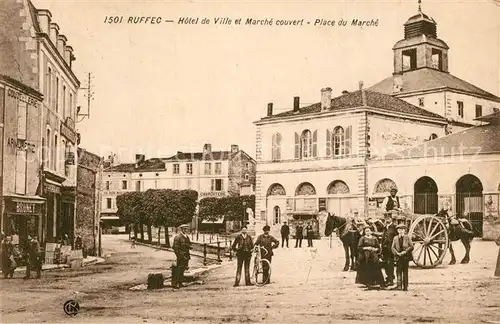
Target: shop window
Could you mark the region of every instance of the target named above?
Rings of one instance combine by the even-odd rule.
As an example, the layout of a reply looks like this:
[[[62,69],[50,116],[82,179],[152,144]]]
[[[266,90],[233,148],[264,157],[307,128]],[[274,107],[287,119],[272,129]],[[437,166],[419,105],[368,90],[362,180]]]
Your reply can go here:
[[[223,180],[221,179],[212,179],[211,182],[211,191],[222,191],[223,189]]]

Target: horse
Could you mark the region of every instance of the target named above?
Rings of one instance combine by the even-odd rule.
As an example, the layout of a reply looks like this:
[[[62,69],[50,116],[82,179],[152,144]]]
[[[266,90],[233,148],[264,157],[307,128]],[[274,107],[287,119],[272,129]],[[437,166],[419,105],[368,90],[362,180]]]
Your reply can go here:
[[[356,270],[357,257],[358,255],[357,248],[359,240],[361,235],[355,225],[350,223],[346,218],[340,217],[333,214],[328,213],[325,230],[325,236],[329,236],[335,231],[339,232],[339,237],[342,243],[344,248],[346,261],[344,266],[343,271],[348,271],[349,269]]]
[[[464,246],[466,251],[464,257],[461,261],[462,264],[467,264],[470,260],[470,255],[471,243],[474,237],[474,230],[470,222],[466,219],[458,219],[456,215],[450,216],[446,210],[441,210],[436,216],[444,218],[445,224],[448,230],[448,237],[450,242],[449,246],[449,250],[451,255],[451,260],[448,265],[452,265],[456,263],[456,259],[451,242],[454,242],[460,240]]]

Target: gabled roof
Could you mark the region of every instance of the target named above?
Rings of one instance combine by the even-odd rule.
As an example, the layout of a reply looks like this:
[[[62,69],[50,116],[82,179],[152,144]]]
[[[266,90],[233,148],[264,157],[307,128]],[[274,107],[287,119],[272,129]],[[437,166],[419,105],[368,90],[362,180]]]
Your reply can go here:
[[[472,155],[490,153],[496,153],[500,154],[500,125],[494,124],[477,126],[433,140],[425,142],[416,146],[375,159],[378,160],[390,160],[399,159],[422,158],[430,158],[448,156]]]
[[[400,95],[413,92],[433,90],[450,89],[478,96],[493,101],[500,102],[500,98],[465,81],[448,73],[433,69],[427,68],[424,68],[411,71],[406,71],[401,75],[403,83],[401,92],[393,93],[393,82],[394,76],[391,76],[370,87],[369,90],[393,95]]]
[[[366,90],[366,107],[370,108],[374,108],[388,112],[392,112],[401,113],[418,117],[425,117],[435,119],[441,121],[445,121],[444,117],[413,105],[405,101],[387,94]],[[363,107],[362,90],[351,92],[332,99],[331,104],[331,108],[325,112],[340,111],[355,108],[359,108]],[[292,116],[312,114],[321,112],[321,103],[316,103],[306,107],[300,108],[298,112],[288,111],[268,117],[261,118],[261,120],[267,120],[283,118]]]

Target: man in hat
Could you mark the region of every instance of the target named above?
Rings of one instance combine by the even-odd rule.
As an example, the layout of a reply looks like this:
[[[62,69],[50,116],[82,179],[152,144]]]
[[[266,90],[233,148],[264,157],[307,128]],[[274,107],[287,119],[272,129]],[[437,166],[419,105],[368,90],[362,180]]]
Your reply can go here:
[[[263,228],[263,234],[259,235],[256,241],[255,240],[255,245],[259,245],[267,250],[267,254],[263,255],[262,254],[262,258],[268,260],[270,265],[271,263],[273,254],[273,250],[279,246],[279,241],[269,234],[270,228],[267,224]],[[270,277],[268,265],[264,265],[263,270],[264,277],[268,279],[266,283],[270,283]]]
[[[179,233],[175,237],[173,243],[173,249],[177,259],[176,269],[177,279],[176,283],[174,288],[179,288],[183,286],[182,284],[184,277],[184,273],[188,266],[190,258],[190,254],[191,244],[189,237],[185,233],[185,229],[189,225],[182,225],[178,227]]]
[[[26,263],[26,274],[24,279],[31,279],[31,271],[34,270],[37,272],[37,279],[41,279],[42,264],[40,246],[36,236],[32,237],[28,236],[27,248]]]
[[[385,213],[387,213],[394,210],[397,211],[401,211],[400,206],[399,197],[397,196],[397,192],[398,192],[397,188],[393,187],[390,191],[390,195],[384,198],[383,202],[382,203],[382,207]]]
[[[397,234],[396,226],[393,222],[393,218],[396,218],[396,214],[386,213],[385,216],[385,225],[381,240],[382,254],[382,258],[384,262],[384,266],[386,275],[386,285],[389,286],[394,284],[394,256],[392,252],[392,245],[394,238]]]
[[[396,273],[397,277],[397,286],[392,290],[399,290],[408,291],[408,274],[409,262],[412,258],[411,253],[413,249],[413,243],[410,237],[406,233],[406,225],[402,223],[397,226],[398,235],[393,239],[392,247],[392,251],[396,261],[397,269]]]
[[[290,231],[289,227],[285,221],[281,228],[282,247],[283,249],[285,246],[285,240],[286,242],[286,246],[288,249],[289,237]]]
[[[232,250],[236,252],[237,260],[237,271],[234,287],[238,287],[241,279],[241,272],[244,263],[245,273],[245,282],[247,286],[252,285],[250,281],[250,262],[252,254],[253,248],[253,241],[250,235],[248,235],[246,226],[243,226],[239,235],[235,239],[232,245]]]
[[[299,247],[300,249],[301,247],[301,246],[303,238],[303,229],[302,222],[298,222],[298,223],[295,230],[295,237],[296,239],[295,248]]]

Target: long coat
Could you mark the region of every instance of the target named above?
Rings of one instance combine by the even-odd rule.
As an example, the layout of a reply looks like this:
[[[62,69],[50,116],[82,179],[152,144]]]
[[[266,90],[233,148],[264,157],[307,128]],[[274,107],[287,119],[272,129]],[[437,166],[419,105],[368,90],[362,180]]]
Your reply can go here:
[[[265,248],[268,252],[267,254],[262,257],[266,258],[274,256],[273,249],[278,247],[279,245],[279,241],[272,236],[270,235],[260,234],[255,242],[255,245],[259,245]]]
[[[239,234],[235,239],[233,243],[231,248],[235,251],[236,251],[237,256],[241,257],[250,256],[252,252],[253,248],[253,241],[250,235],[247,234],[245,239],[242,234]]]
[[[392,252],[391,250],[394,237],[398,235],[397,228],[396,230],[396,225],[393,223],[387,227],[385,227],[382,237],[382,243],[381,241],[382,249],[385,250],[386,249]]]
[[[178,233],[174,239],[173,246],[174,253],[176,254],[177,260],[177,265],[180,266],[187,266],[188,262],[190,259],[190,253],[189,251],[191,247],[191,243],[189,237],[186,235],[181,234],[183,233]]]

